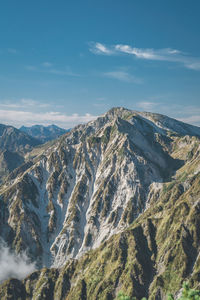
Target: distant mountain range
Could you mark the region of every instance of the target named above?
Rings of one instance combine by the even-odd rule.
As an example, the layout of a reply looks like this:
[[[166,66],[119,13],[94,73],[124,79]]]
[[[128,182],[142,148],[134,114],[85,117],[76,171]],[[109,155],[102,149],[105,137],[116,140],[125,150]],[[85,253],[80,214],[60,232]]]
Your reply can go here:
[[[27,152],[31,151],[34,147],[40,145],[41,143],[42,142],[17,129],[12,126],[8,126],[6,125],[0,124],[0,182],[13,170],[19,166],[24,162],[24,156]]]
[[[26,162],[26,155],[32,151],[37,146],[39,146],[48,141],[54,140],[55,139],[67,132],[67,130],[62,129],[55,125],[51,125],[46,127],[41,125],[36,125],[31,127],[27,127],[23,126],[19,129],[14,128],[16,127],[0,124],[0,184],[9,173],[21,165]]]
[[[69,131],[61,128],[55,125],[44,126],[42,125],[33,125],[35,126],[27,127],[23,126],[20,128],[18,129],[37,139],[44,143],[51,140],[55,139]]]
[[[58,140],[37,147],[30,161],[12,173],[0,189],[0,237],[17,253],[23,253],[24,249],[31,259],[36,263],[38,270],[23,280],[11,279],[5,282],[0,288],[0,299],[18,299],[79,300],[114,299],[120,290],[139,299],[146,295],[150,300],[164,299],[168,292],[177,292],[181,287],[183,281],[189,281],[192,287],[199,288],[200,260],[200,128],[157,114],[133,111],[122,108],[113,108],[104,115],[84,125],[77,126]]]
[[[1,151],[6,150],[14,152],[19,152],[17,153],[23,154],[29,151],[35,146],[36,146],[40,144],[42,142],[35,138],[20,130],[15,128],[16,127],[0,124],[0,147]]]

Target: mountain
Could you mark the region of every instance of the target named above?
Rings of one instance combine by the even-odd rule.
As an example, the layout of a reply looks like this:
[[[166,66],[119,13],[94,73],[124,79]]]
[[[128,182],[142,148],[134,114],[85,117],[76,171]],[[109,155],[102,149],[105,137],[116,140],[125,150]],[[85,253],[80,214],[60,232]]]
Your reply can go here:
[[[33,125],[35,126],[28,127],[22,126],[19,130],[26,133],[31,136],[38,139],[39,140],[43,143],[55,139],[69,131],[61,128],[55,125],[51,125],[44,127],[46,126],[40,125]]]
[[[0,147],[1,151],[7,150],[9,151],[21,153],[23,154],[27,152],[37,145],[41,144],[41,142],[25,133],[24,133],[12,126],[8,126],[6,125],[0,124]]]
[[[189,280],[192,286],[199,287],[200,266],[199,255],[200,240],[199,236],[200,214],[199,184],[200,180],[200,128],[157,114],[132,111],[122,108],[114,108],[96,120],[76,127],[33,158],[32,163],[18,169],[1,188],[0,193],[0,235],[16,253],[25,251],[40,270],[34,272],[23,280],[11,279],[5,282],[0,289],[0,298],[9,297],[18,293],[21,299],[114,299],[120,289],[139,300],[143,296],[147,296],[151,299],[164,299],[167,292],[175,292],[179,290],[183,280]]]
[[[0,170],[1,179],[7,175],[13,170],[24,162],[24,156],[27,152],[31,151],[34,147],[41,144],[42,143],[38,140],[26,134],[11,126],[0,124]]]

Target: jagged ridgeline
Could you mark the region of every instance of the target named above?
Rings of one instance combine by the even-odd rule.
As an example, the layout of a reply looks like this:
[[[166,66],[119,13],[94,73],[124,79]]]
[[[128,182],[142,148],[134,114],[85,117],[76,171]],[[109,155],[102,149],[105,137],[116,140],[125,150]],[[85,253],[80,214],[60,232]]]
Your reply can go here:
[[[25,167],[19,168],[1,188],[0,194],[0,234],[9,247],[19,253],[25,251],[39,269],[23,280],[11,279],[2,284],[0,290],[0,299],[66,299],[109,300],[115,299],[119,291],[139,299],[145,296],[151,299],[164,299],[168,292],[178,292],[185,280],[189,281],[191,287],[200,288],[200,260],[199,256],[200,232],[200,128],[157,114],[132,111],[122,108],[113,108],[108,113],[85,125],[79,125],[50,146],[45,148]]]

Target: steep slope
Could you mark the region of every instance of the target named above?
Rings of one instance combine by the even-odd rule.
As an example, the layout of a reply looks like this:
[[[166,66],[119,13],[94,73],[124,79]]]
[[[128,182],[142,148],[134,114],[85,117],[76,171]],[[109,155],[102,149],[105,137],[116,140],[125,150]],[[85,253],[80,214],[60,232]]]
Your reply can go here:
[[[24,133],[17,129],[11,126],[0,124],[0,147],[1,151],[8,150],[13,152],[24,153],[25,153],[31,149],[35,146],[36,146],[42,143],[41,142],[25,133]]]
[[[14,177],[2,187],[0,200],[1,212],[0,223],[1,221],[0,234],[9,245],[18,252],[26,249],[39,266],[61,266],[69,260],[64,268],[39,271],[21,283],[17,281],[17,286],[22,284],[27,299],[32,299],[33,293],[44,299],[77,299],[112,299],[120,288],[139,298],[150,291],[153,299],[161,299],[167,290],[175,290],[184,277],[196,278],[198,271],[198,253],[199,249],[198,230],[199,219],[198,206],[200,159],[199,137],[200,129],[159,115],[159,125],[156,114],[149,114],[145,119],[145,114],[116,107],[95,121],[77,127],[43,152],[33,163]],[[2,294],[11,283],[9,280],[1,290]],[[176,123],[175,129],[171,130],[172,122]],[[69,259],[81,257],[78,261]],[[188,136],[184,131],[188,127]]]
[[[5,151],[0,152],[0,176],[5,176],[7,175],[16,168],[24,162],[23,156],[22,156],[19,154],[18,153],[7,150],[3,150]]]
[[[56,139],[60,136],[64,134],[69,131],[61,128],[55,125],[44,126],[42,125],[36,125],[29,127],[23,126],[20,128],[18,129],[37,139],[44,143],[51,140]]]
[[[169,292],[177,292],[184,280],[189,280],[191,286],[199,289],[200,261],[199,263],[200,235],[199,229],[200,221],[200,202],[199,198],[200,176],[200,154],[199,139],[192,137],[190,141],[188,137],[179,140],[173,153],[175,157],[181,155],[185,160],[185,165],[180,168],[172,180],[156,187],[154,182],[150,187],[147,210],[137,218],[130,227],[101,244],[100,248],[88,252],[78,260],[70,260],[60,269],[45,269],[36,272],[27,277],[24,281],[10,280],[4,283],[0,290],[0,297],[15,295],[19,288],[22,299],[80,299],[97,300],[114,299],[119,290],[123,290],[128,295],[135,296],[139,299],[144,296],[149,296],[149,299],[165,299],[165,295]]]
[[[0,177],[0,182],[13,170],[24,162],[24,156],[27,152],[32,150],[35,146],[39,145],[42,143],[40,141],[36,139],[31,137],[25,133],[23,133],[17,129],[11,126],[0,124],[0,173],[1,179]]]

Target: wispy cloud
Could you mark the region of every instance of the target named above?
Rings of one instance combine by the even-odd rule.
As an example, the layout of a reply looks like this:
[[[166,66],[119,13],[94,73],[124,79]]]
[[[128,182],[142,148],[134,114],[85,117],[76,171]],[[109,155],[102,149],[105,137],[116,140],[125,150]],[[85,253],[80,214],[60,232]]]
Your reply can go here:
[[[104,76],[115,79],[122,81],[127,82],[139,84],[143,83],[142,82],[142,80],[132,75],[127,71],[121,70],[114,70],[116,71],[104,72],[103,75]]]
[[[19,100],[14,102],[9,100],[1,101],[0,105],[0,109],[4,108],[9,109],[17,109],[34,107],[41,108],[46,108],[50,106],[50,104],[46,103],[44,103],[27,98],[23,98]]]
[[[130,54],[136,56],[137,58],[151,60],[174,60],[175,56],[180,55],[181,53],[181,52],[175,49],[166,48],[162,49],[154,50],[156,49],[143,49],[132,47],[128,45],[120,45],[120,44],[115,46],[115,50],[121,52],[121,53]]]
[[[143,101],[136,103],[136,106],[140,109],[147,111],[151,111],[155,109],[155,106],[156,108],[159,104],[159,103],[147,101]]]
[[[198,126],[200,126],[200,106],[190,105],[185,106],[183,105],[176,105],[172,106],[172,110],[176,111],[177,119],[187,123],[192,124]]]
[[[197,70],[197,71],[200,70],[200,61],[190,61],[192,62],[188,62],[186,65],[186,66],[188,69]]]
[[[195,125],[200,126],[200,115],[194,115],[185,117],[179,118],[177,118],[177,119],[186,123],[192,124]]]
[[[103,44],[96,42],[98,43],[94,43],[92,42],[88,45],[90,45],[90,51],[94,53],[95,54],[99,54],[110,55],[114,54],[114,52],[111,47],[109,48],[107,47]]]
[[[163,61],[173,62],[178,63],[184,66],[185,68],[193,70],[200,70],[200,58],[198,57],[193,57],[179,50],[170,48],[157,49],[145,48],[139,48],[133,47],[129,45],[120,44],[112,45],[108,46],[100,43],[93,43],[91,44],[90,45],[90,51],[95,54],[102,55],[118,55],[123,54],[130,55],[138,59],[148,60]]]
[[[46,73],[61,76],[65,76],[78,77],[81,75],[77,73],[71,71],[70,67],[67,67],[63,69],[53,68],[53,64],[48,62],[44,62],[39,66],[29,65],[25,66],[25,68],[26,70],[41,73]]]

